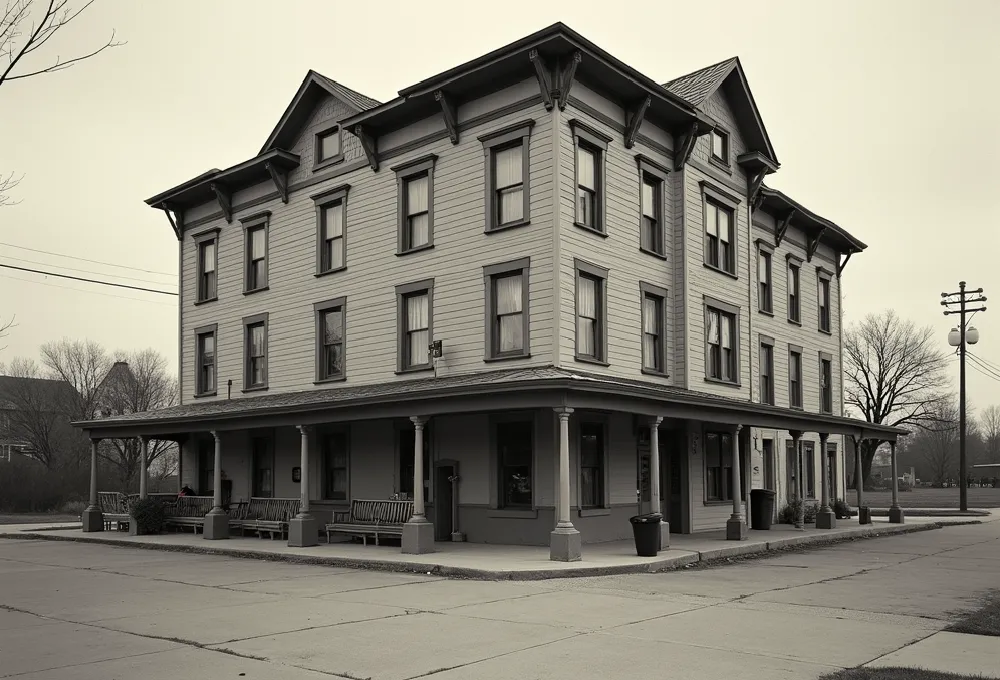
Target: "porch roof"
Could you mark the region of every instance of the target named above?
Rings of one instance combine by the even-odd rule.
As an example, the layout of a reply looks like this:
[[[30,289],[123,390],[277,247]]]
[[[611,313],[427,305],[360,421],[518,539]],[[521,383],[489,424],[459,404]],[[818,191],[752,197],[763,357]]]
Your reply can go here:
[[[487,410],[564,406],[624,411],[638,414],[783,429],[894,440],[908,431],[850,418],[767,405],[659,384],[651,381],[619,378],[552,366],[539,366],[350,386],[197,402],[150,411],[72,423],[96,438],[133,436],[182,435],[193,431],[228,430],[281,425],[307,425],[339,421],[424,415],[428,416]]]

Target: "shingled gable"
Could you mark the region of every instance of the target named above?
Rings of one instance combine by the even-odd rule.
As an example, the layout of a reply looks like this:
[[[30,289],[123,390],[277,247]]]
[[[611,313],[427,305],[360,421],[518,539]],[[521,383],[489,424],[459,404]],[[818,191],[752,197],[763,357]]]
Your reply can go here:
[[[717,91],[721,88],[736,117],[740,133],[749,151],[760,153],[775,165],[779,164],[762,119],[751,92],[739,58],[734,57],[664,83],[666,89],[682,98],[701,110],[705,102]]]
[[[325,96],[333,96],[357,113],[379,106],[380,102],[344,86],[337,82],[310,69],[301,85],[276,126],[261,149],[261,154],[274,149],[282,148],[287,149],[299,132],[318,102]]]

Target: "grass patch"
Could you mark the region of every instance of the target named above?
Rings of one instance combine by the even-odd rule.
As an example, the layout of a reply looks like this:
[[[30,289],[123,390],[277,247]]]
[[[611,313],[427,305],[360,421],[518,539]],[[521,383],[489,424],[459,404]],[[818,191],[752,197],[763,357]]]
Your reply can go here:
[[[985,598],[983,606],[978,610],[966,615],[960,620],[945,630],[951,632],[1000,637],[1000,591],[994,591]]]
[[[819,680],[984,680],[984,676],[978,675],[964,675],[910,668],[888,667],[884,668],[858,668],[848,669],[824,676]]]

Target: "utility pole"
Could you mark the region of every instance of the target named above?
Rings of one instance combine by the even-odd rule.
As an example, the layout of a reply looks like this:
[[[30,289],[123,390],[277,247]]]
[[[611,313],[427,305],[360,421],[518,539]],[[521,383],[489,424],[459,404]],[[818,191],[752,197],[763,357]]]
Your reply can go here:
[[[966,437],[966,385],[965,380],[966,344],[977,344],[979,335],[975,328],[967,326],[967,315],[986,310],[985,306],[972,308],[968,306],[986,302],[987,298],[982,295],[983,288],[967,291],[965,281],[960,281],[958,293],[941,293],[941,305],[948,307],[958,304],[958,309],[945,309],[944,315],[960,314],[959,327],[949,331],[949,345],[958,347],[960,362],[960,397],[959,412],[960,444],[959,469],[960,483],[960,510],[964,512],[968,511]]]

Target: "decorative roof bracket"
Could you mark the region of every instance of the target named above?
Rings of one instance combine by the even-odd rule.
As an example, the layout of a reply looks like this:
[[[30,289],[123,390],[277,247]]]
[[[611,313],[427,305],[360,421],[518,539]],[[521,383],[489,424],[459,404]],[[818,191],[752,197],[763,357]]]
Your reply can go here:
[[[437,90],[434,94],[435,100],[440,102],[442,109],[444,121],[452,144],[455,145],[459,144],[459,132],[458,128],[456,107],[447,95],[441,90]]]
[[[529,59],[534,65],[540,91],[546,111],[551,111],[554,105],[552,97],[552,85],[551,72],[545,61],[535,48],[529,52]]]
[[[679,152],[675,157],[674,162],[674,169],[678,171],[682,170],[692,155],[699,133],[699,122],[696,121],[691,124],[690,128],[681,135],[677,145]]]
[[[855,251],[851,250],[846,253],[846,257],[841,261],[838,262],[837,267],[837,274],[838,280],[841,276],[842,272],[846,266],[852,255]]]
[[[560,111],[565,110],[568,102],[576,70],[582,59],[582,55],[580,51],[575,51],[570,60],[561,70],[558,92],[558,104]]]
[[[806,247],[807,262],[810,262],[817,249],[821,239],[827,227],[821,227],[814,237],[807,240],[807,249]]]
[[[358,124],[353,127],[352,133],[358,138],[370,166],[372,170],[377,172],[379,168],[379,163],[377,155],[377,141],[368,134],[364,129],[363,125]]]
[[[283,203],[287,204],[289,201],[289,194],[288,187],[287,172],[276,168],[272,163],[268,162],[264,165],[281,197]]]
[[[178,211],[174,211],[173,215],[169,206],[165,203],[161,203],[159,206],[165,213],[176,236],[179,241],[182,240],[183,224],[183,215]]]
[[[231,193],[224,187],[214,182],[209,185],[216,197],[227,223],[232,223],[232,212]]]
[[[792,209],[788,213],[777,225],[775,233],[775,247],[780,246],[789,225],[796,213],[796,209]]]
[[[636,136],[643,120],[646,112],[651,103],[651,96],[647,95],[632,114],[627,126],[624,139],[624,146],[630,150],[634,145]]]
[[[760,169],[758,172],[748,177],[748,198],[751,208],[751,215],[757,210],[763,201],[763,196],[761,189],[764,180],[767,173],[767,169]]]

